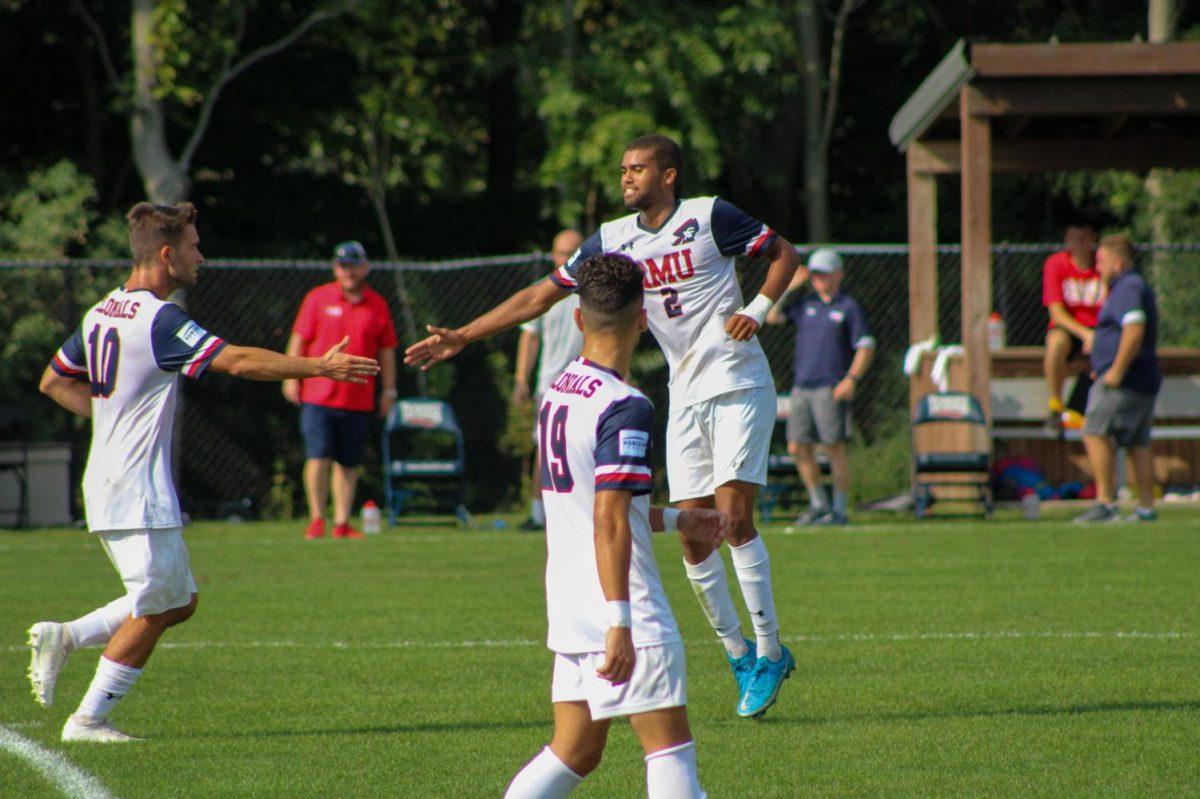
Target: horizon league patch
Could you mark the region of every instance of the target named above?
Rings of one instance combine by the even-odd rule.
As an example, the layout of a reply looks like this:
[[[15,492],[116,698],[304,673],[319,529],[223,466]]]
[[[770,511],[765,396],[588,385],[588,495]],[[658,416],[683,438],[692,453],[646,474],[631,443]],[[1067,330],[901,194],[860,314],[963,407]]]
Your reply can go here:
[[[208,335],[207,331],[193,321],[189,321],[188,323],[177,330],[175,336],[185,343],[189,348],[194,348]]]
[[[619,457],[646,458],[649,442],[649,433],[641,430],[619,430]]]

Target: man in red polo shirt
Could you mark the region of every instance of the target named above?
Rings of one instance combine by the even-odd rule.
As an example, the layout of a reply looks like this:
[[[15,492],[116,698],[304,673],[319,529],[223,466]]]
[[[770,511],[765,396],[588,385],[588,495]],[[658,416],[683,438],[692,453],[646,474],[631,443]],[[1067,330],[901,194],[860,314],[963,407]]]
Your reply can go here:
[[[1062,417],[1064,409],[1062,389],[1067,376],[1067,363],[1079,353],[1087,354],[1091,352],[1094,328],[1106,295],[1104,283],[1095,267],[1096,228],[1089,222],[1073,221],[1067,225],[1064,240],[1066,249],[1050,256],[1043,266],[1043,304],[1048,308],[1049,318],[1044,360],[1044,370],[1049,396],[1046,429],[1056,435],[1061,434],[1063,426]]]
[[[370,377],[365,383],[338,383],[321,377],[300,381],[290,380],[283,382],[284,397],[301,407],[301,423],[306,453],[304,482],[310,519],[305,538],[314,539],[325,535],[324,513],[332,484],[335,538],[358,538],[362,534],[351,528],[349,522],[361,460],[376,403],[376,380]],[[391,315],[383,297],[365,285],[369,266],[364,248],[356,241],[346,241],[336,246],[333,267],[334,281],[314,288],[304,298],[286,349],[289,356],[323,352],[347,335],[351,339],[345,353],[375,358],[380,364],[380,385],[379,416],[386,416],[396,397],[396,372],[394,355],[397,339]]]

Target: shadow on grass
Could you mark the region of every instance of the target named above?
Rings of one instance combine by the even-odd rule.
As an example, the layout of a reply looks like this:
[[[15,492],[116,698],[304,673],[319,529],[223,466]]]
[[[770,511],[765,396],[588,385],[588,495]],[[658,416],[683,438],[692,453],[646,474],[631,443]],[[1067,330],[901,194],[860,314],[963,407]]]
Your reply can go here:
[[[764,717],[758,724],[775,725],[817,726],[836,724],[981,718],[1071,716],[1075,715],[1151,711],[1200,711],[1200,699],[1193,700],[1095,703],[1063,706],[1041,706],[1006,708],[913,711],[889,713],[865,713],[814,717],[778,715]],[[742,726],[746,722],[739,720],[731,722],[729,726]]]
[[[431,733],[446,733],[532,729],[539,728],[549,731],[553,726],[553,719],[547,718],[539,721],[467,721],[432,723],[385,725],[367,725],[356,727],[339,727],[304,729],[287,729],[223,732],[204,732],[188,733],[188,738],[237,739],[279,738],[336,735],[361,735]]]

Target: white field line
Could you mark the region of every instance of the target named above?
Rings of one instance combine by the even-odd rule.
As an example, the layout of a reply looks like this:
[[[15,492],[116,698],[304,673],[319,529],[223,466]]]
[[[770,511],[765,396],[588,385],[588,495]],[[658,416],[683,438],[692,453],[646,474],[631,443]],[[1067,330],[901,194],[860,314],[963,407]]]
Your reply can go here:
[[[116,799],[100,781],[90,774],[72,763],[60,753],[45,749],[33,741],[15,732],[8,727],[0,724],[0,749],[20,758],[72,799]]]
[[[1095,639],[1164,640],[1181,640],[1195,638],[1192,633],[1176,631],[1151,632],[1141,631],[1030,631],[1003,630],[984,632],[937,632],[889,634],[883,633],[853,633],[830,635],[803,635],[781,636],[785,643],[858,643],[922,641],[971,641],[1037,639],[1079,640]],[[422,641],[418,640],[306,642],[287,640],[245,641],[192,641],[164,642],[158,645],[158,649],[324,649],[347,650],[518,648],[545,646],[543,639],[480,639],[460,641]],[[10,645],[2,648],[5,652],[25,652],[29,647],[21,645]],[[685,641],[690,646],[704,645],[712,639]]]

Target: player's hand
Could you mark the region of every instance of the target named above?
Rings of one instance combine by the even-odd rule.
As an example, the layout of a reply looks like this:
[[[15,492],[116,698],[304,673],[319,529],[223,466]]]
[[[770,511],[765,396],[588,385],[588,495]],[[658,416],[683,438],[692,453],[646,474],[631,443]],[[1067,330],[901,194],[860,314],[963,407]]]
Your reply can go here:
[[[343,340],[329,349],[321,358],[319,362],[319,371],[322,376],[343,382],[366,383],[368,377],[378,374],[380,367],[376,360],[360,356],[350,355],[343,352],[350,342],[350,336],[345,336]]]
[[[854,380],[847,376],[837,383],[834,388],[832,394],[833,398],[840,402],[844,402],[852,400],[855,392],[856,385]]]
[[[406,349],[404,361],[406,365],[419,367],[423,370],[427,370],[437,363],[453,357],[468,343],[462,335],[453,330],[427,325],[427,329],[432,335]]]
[[[755,335],[759,328],[758,323],[753,319],[747,316],[736,313],[729,317],[725,326],[726,331],[730,338],[736,341],[748,341]]]
[[[626,627],[610,627],[606,633],[605,663],[596,671],[598,676],[616,685],[628,682],[632,674],[636,660],[635,650],[633,645],[631,628]]]
[[[1081,338],[1081,349],[1084,354],[1091,354],[1094,340],[1094,332],[1091,330],[1087,330]]]
[[[1119,375],[1115,374],[1113,369],[1109,369],[1103,376],[1102,381],[1104,385],[1110,388],[1119,388],[1123,381],[1124,375]]]
[[[517,381],[514,385],[510,402],[514,405],[522,405],[531,401],[531,392],[528,383],[523,381]]]
[[[282,391],[283,395],[288,402],[294,405],[299,405],[301,401],[301,392],[300,381],[295,379],[287,379],[282,382]]]
[[[688,539],[706,544],[716,549],[725,541],[728,528],[728,518],[726,514],[716,509],[688,509],[682,511],[678,519],[678,528],[681,535]]]

